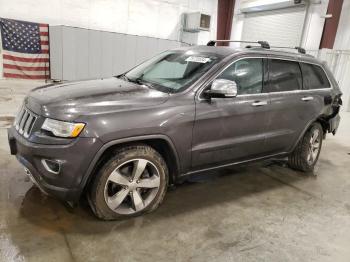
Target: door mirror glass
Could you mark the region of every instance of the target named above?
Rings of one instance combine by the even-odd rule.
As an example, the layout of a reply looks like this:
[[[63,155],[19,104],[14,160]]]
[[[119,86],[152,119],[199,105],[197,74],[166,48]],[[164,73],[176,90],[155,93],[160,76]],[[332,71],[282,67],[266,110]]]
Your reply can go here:
[[[206,93],[208,97],[215,98],[226,98],[233,97],[237,96],[237,85],[235,81],[224,79],[215,79],[212,83],[211,88],[204,93]]]

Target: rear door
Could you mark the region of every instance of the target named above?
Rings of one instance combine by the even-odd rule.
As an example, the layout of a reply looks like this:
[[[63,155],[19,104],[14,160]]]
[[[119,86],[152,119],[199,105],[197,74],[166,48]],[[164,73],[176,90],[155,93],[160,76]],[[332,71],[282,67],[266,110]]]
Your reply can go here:
[[[293,61],[282,59],[269,58],[268,69],[268,83],[265,91],[269,93],[270,101],[271,102],[268,121],[268,130],[266,134],[266,140],[265,147],[269,154],[276,154],[286,152],[288,152],[294,144],[298,137],[298,135],[305,126],[309,117],[305,115],[303,108],[304,103],[301,99],[302,79],[301,70],[298,61]]]
[[[301,110],[304,112],[305,116],[309,121],[313,121],[323,113],[330,114],[326,111],[331,109],[332,100],[331,91],[331,85],[328,79],[324,70],[319,66],[314,64],[306,63],[300,63],[302,71],[303,79],[303,90],[301,93],[301,100],[303,101]]]

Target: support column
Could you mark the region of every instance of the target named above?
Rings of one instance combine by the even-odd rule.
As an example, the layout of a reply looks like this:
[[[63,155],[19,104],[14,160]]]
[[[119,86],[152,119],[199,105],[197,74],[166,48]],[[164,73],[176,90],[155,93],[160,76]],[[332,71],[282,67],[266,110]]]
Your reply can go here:
[[[230,40],[231,31],[233,14],[235,2],[235,0],[218,0],[218,8],[217,29],[217,39],[224,40]],[[228,46],[230,44],[228,43],[217,43],[218,47],[220,45],[224,46],[224,45]]]
[[[331,14],[332,16],[331,18],[327,18],[324,27],[320,45],[320,49],[325,48],[332,49],[333,47],[336,35],[340,17],[343,3],[343,0],[329,0],[328,8],[327,10],[327,14]]]

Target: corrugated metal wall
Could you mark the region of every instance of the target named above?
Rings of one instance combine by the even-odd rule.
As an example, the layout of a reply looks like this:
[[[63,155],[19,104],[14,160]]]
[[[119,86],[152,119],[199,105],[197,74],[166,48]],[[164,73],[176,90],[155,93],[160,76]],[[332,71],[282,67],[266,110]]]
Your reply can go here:
[[[242,40],[247,40],[254,41],[263,40],[268,41],[271,45],[280,46],[300,46],[302,35],[306,12],[306,6],[298,6],[296,7],[284,8],[282,9],[265,11],[249,13],[245,14],[244,22],[243,23]]]
[[[334,75],[335,78],[338,82],[341,89],[343,93],[342,97],[343,103],[342,110],[350,111],[350,50],[340,50],[324,49],[319,50],[308,50],[307,53],[312,55],[323,61],[325,61]]]
[[[123,34],[64,26],[50,26],[50,46],[51,78],[62,80],[76,80],[96,78],[108,77],[122,73],[143,61],[163,51],[185,45],[176,41],[163,39]]]

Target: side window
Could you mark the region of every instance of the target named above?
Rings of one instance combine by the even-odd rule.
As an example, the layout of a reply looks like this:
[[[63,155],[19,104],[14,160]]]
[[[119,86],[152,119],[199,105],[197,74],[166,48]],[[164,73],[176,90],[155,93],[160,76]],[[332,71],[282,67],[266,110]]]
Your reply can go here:
[[[269,83],[266,89],[267,92],[277,92],[297,90],[302,88],[302,79],[300,67],[298,62],[289,61],[285,60],[273,59],[269,59]]]
[[[303,63],[301,63],[301,66],[303,75],[304,85],[304,89],[310,89],[329,88],[330,84],[326,75],[323,69],[319,66],[311,64]]]
[[[263,63],[261,58],[250,58],[248,59],[243,59],[236,62],[231,65],[218,76],[218,79],[225,79],[235,81],[237,85],[238,91],[238,95],[243,94],[254,94],[261,93],[263,80]]]

